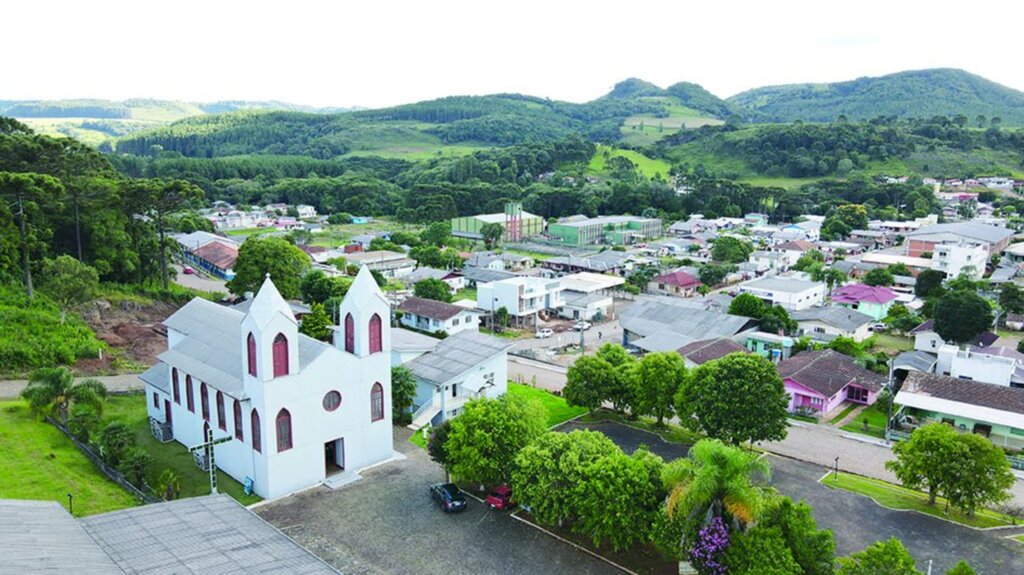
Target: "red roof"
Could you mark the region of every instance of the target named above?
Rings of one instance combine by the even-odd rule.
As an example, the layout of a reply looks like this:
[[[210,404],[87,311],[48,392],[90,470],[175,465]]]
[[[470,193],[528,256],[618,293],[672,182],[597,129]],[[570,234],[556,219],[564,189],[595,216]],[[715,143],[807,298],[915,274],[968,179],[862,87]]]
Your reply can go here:
[[[863,284],[850,284],[839,288],[832,292],[831,298],[833,302],[840,303],[857,303],[866,302],[883,304],[896,299],[897,295],[891,289],[881,286],[871,286]]]
[[[193,252],[195,256],[222,270],[231,270],[238,256],[238,248],[234,246],[218,241],[211,241],[201,247]]]
[[[672,285],[684,288],[693,287],[697,287],[701,285],[700,280],[692,274],[682,271],[678,271],[654,277],[652,281],[662,284]]]

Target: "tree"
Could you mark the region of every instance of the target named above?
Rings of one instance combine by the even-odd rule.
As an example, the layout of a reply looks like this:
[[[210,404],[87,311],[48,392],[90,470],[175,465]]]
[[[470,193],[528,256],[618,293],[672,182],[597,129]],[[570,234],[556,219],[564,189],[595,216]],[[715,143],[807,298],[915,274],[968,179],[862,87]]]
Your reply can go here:
[[[301,299],[308,303],[324,303],[333,298],[341,298],[346,294],[353,280],[345,276],[328,277],[322,270],[314,269],[303,275],[300,284]]]
[[[450,302],[452,298],[451,289],[449,285],[442,280],[434,278],[428,278],[416,282],[414,286],[414,296],[444,302]]]
[[[168,266],[166,229],[164,221],[167,216],[184,208],[204,197],[204,192],[200,188],[189,182],[181,180],[144,179],[132,181],[129,187],[130,193],[138,197],[142,205],[146,208],[144,213],[154,217],[159,238],[160,258],[161,284],[164,288],[168,288]]]
[[[835,543],[831,530],[819,530],[811,512],[811,507],[804,501],[797,503],[785,496],[776,496],[767,498],[766,504],[758,520],[758,526],[778,529],[794,560],[800,567],[802,575],[832,575],[835,551]]]
[[[257,291],[268,274],[283,297],[287,299],[298,299],[301,294],[300,286],[303,275],[310,267],[309,257],[298,248],[284,239],[276,237],[258,237],[249,239],[240,246],[238,257],[234,266],[235,277],[226,284],[231,293],[239,294]]]
[[[760,320],[760,329],[764,332],[782,334],[792,334],[797,330],[798,326],[797,322],[791,319],[787,311],[779,304],[770,307],[766,307],[765,311]]]
[[[715,262],[734,263],[739,263],[746,262],[752,250],[751,245],[747,242],[741,240],[730,236],[720,236],[714,242],[711,253],[712,258]]]
[[[844,282],[847,278],[846,274],[840,270],[835,268],[822,266],[818,266],[810,269],[809,273],[813,281],[825,282],[827,286],[829,295],[835,286]]]
[[[724,554],[723,561],[728,573],[745,573],[763,575],[803,575],[804,571],[794,558],[779,529],[759,525],[746,532],[737,533],[730,538],[730,543]]]
[[[88,444],[94,434],[99,428],[102,421],[99,414],[92,406],[85,404],[77,404],[70,408],[67,425],[69,432],[81,442]]]
[[[941,289],[944,279],[944,274],[937,270],[930,270],[925,270],[917,275],[914,289],[915,295],[921,298],[925,298],[940,294],[935,293]]]
[[[799,271],[808,272],[813,268],[824,264],[824,254],[818,250],[810,250],[805,252],[798,258],[797,262],[793,265],[793,269]]]
[[[774,364],[766,358],[753,354],[733,353],[716,360],[710,361],[693,370],[689,381],[676,396],[677,412],[685,425],[699,429],[710,437],[726,440],[734,444],[744,441],[780,440],[786,437],[788,397]]]
[[[65,323],[67,312],[77,306],[92,300],[98,287],[98,275],[95,269],[68,255],[61,255],[56,258],[44,261],[41,276],[40,289],[61,307],[61,324]]]
[[[585,356],[581,357],[568,369],[566,385],[562,391],[564,397],[568,404],[587,408],[591,412],[597,411],[608,397],[612,382],[616,375],[614,367],[599,356]]]
[[[339,225],[352,224],[353,218],[351,214],[344,212],[340,212],[329,215],[327,219],[328,223],[332,225]]]
[[[835,575],[923,575],[916,568],[914,559],[899,540],[894,537],[884,542],[879,541],[874,543],[863,550],[838,559],[839,565]]]
[[[391,369],[391,379],[393,420],[400,423],[408,423],[411,407],[416,396],[417,386],[415,378],[412,372],[407,368],[403,366],[393,366]]]
[[[766,305],[763,300],[749,293],[741,293],[736,296],[729,305],[728,314],[760,319],[764,314],[766,309]]]
[[[545,412],[537,402],[508,394],[497,399],[475,399],[468,402],[461,414],[452,420],[452,427],[445,447],[446,457],[452,473],[467,481],[483,484],[500,484],[510,480],[514,458],[523,447],[546,431],[547,425]]]
[[[1006,282],[1001,285],[999,289],[999,304],[1006,312],[1018,314],[1024,313],[1024,291],[1015,284],[1011,282]]]
[[[875,268],[866,273],[863,278],[863,283],[870,286],[890,286],[894,284],[894,278],[892,273],[886,268]]]
[[[439,247],[445,246],[451,237],[451,226],[450,222],[435,221],[428,226],[421,234],[421,238],[423,242]]]
[[[633,378],[635,374],[634,366],[637,362],[636,357],[628,353],[622,345],[610,343],[606,343],[601,346],[595,355],[609,364],[611,368],[606,381],[606,387],[604,391],[605,399],[613,404],[614,409],[621,412],[627,407],[633,410],[636,403],[634,392]]]
[[[635,409],[639,414],[653,415],[657,421],[656,425],[661,426],[666,417],[671,417],[674,411],[674,398],[685,382],[687,371],[682,356],[675,352],[654,352],[646,355],[635,365],[633,383],[634,387]]]
[[[327,313],[323,304],[319,303],[313,303],[310,307],[310,313],[306,314],[302,319],[299,328],[300,333],[302,333],[317,340],[327,342],[331,340],[332,335],[331,324],[331,320]]]
[[[736,266],[710,263],[706,263],[700,267],[698,274],[700,280],[704,285],[711,286],[716,286],[722,283],[729,274],[736,270]]]
[[[672,520],[682,523],[682,538],[680,545],[685,550],[692,546],[696,539],[700,528],[716,517],[733,526],[735,531],[741,530],[757,519],[764,504],[764,490],[755,484],[755,480],[767,480],[771,471],[768,464],[756,455],[713,439],[702,439],[692,446],[686,458],[677,459],[667,464],[662,473],[662,481],[669,494],[665,504],[668,517]]]
[[[119,421],[112,421],[105,426],[101,432],[99,440],[100,455],[104,462],[113,467],[117,467],[135,444],[135,437],[132,431],[123,423]]]
[[[899,481],[905,486],[912,489],[927,489],[930,504],[934,504],[938,496],[944,491],[951,474],[950,464],[955,458],[958,434],[954,428],[945,424],[935,423],[915,429],[908,440],[896,443],[892,448],[895,459],[885,462],[886,468],[894,473]]]
[[[427,445],[427,450],[431,460],[440,465],[448,472],[449,461],[447,454],[447,442],[450,435],[451,427],[451,419],[447,419],[437,426],[432,428]]]
[[[491,249],[498,244],[504,235],[504,227],[499,223],[486,223],[480,227],[479,231],[485,244],[486,249]]]
[[[949,505],[971,516],[980,507],[1003,502],[1011,498],[1009,491],[1015,483],[1015,477],[1011,471],[1011,467],[1002,450],[985,437],[973,433],[969,434],[958,434],[956,441],[958,447],[955,459],[949,464],[953,466],[947,480],[943,494],[947,498]]]
[[[152,456],[144,449],[137,447],[133,447],[127,451],[123,458],[118,465],[118,469],[125,477],[129,482],[138,487],[143,488],[146,483],[146,477],[153,462]]]
[[[20,241],[22,249],[22,260],[24,279],[28,295],[31,299],[34,295],[32,279],[30,254],[36,246],[43,245],[49,234],[48,230],[41,225],[33,225],[28,222],[30,215],[34,215],[35,220],[42,221],[40,204],[53,203],[63,193],[64,188],[60,181],[48,175],[29,173],[16,173],[0,172],[0,193],[13,199],[13,209],[18,215],[18,225]]]
[[[39,368],[30,373],[28,384],[21,392],[21,396],[26,399],[33,410],[42,413],[56,413],[63,422],[67,422],[69,408],[76,405],[87,405],[98,414],[102,414],[103,401],[108,393],[105,386],[94,378],[75,383],[73,373],[65,367],[54,368]]]
[[[993,316],[990,304],[976,293],[969,291],[954,291],[941,297],[936,304],[933,312],[934,326],[935,331],[944,341],[962,344],[972,340],[991,326],[993,321]]]
[[[946,575],[976,575],[976,573],[965,560],[961,560],[952,568],[946,572]]]
[[[158,479],[156,492],[164,501],[171,501],[177,499],[181,491],[180,480],[176,473],[171,469],[165,469],[160,475]]]

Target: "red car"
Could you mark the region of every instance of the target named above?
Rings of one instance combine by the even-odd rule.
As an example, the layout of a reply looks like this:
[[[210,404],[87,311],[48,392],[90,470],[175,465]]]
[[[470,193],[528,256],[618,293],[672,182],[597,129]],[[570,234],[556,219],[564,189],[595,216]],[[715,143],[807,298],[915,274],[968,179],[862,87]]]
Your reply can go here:
[[[516,505],[512,501],[512,489],[507,485],[501,485],[493,489],[489,494],[485,502],[492,508],[498,510],[507,510],[512,508]]]

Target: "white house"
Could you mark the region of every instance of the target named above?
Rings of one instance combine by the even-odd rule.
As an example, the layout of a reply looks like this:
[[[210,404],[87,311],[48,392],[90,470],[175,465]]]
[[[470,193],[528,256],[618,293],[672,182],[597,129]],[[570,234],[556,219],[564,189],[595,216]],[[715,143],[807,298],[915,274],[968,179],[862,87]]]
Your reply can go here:
[[[464,332],[440,341],[433,350],[418,357],[404,365],[413,373],[417,383],[417,391],[411,428],[418,429],[428,424],[436,425],[459,414],[469,400],[477,398],[496,398],[507,392],[507,350],[513,346],[511,341],[479,333]]]
[[[814,307],[790,313],[790,318],[798,323],[800,335],[807,335],[814,339],[829,341],[839,336],[851,338],[858,342],[865,340],[871,335],[869,328],[874,321],[869,315],[840,306],[831,306],[827,307]]]
[[[403,278],[404,283],[408,286],[413,286],[420,281],[428,279],[435,279],[440,280],[447,284],[452,294],[466,287],[466,279],[458,270],[445,270],[423,266],[419,266],[414,270]]]
[[[788,251],[776,251],[754,250],[749,257],[749,262],[756,265],[758,270],[764,270],[770,273],[779,273],[788,271],[795,262]]]
[[[301,204],[296,206],[297,213],[299,218],[311,218],[317,216],[317,212],[315,206]]]
[[[441,340],[435,337],[415,331],[404,329],[400,327],[392,330],[391,336],[392,340],[391,357],[391,367],[402,365],[434,349]]]
[[[559,280],[539,277],[519,276],[497,281],[477,285],[477,305],[481,310],[495,311],[503,307],[514,317],[521,319],[546,310],[557,310],[565,304],[562,293],[563,289]]]
[[[939,353],[939,349],[945,345],[946,343],[938,334],[934,329],[934,320],[928,320],[915,328],[910,332],[915,338],[914,350],[918,351],[922,351],[934,354]],[[978,335],[970,344],[976,347],[988,347],[995,343],[999,336],[993,333],[987,331]]]
[[[938,352],[938,360],[935,369],[936,373],[966,380],[971,380],[1004,386],[1024,387],[1024,355],[1012,349],[998,346],[982,347],[971,347],[963,349],[953,345],[943,345]]]
[[[826,289],[825,283],[783,276],[769,276],[752,280],[739,284],[738,288],[740,293],[749,293],[763,300],[770,305],[779,305],[788,310],[802,310],[814,306],[824,304]]]
[[[408,297],[398,308],[403,314],[400,321],[402,325],[415,329],[432,333],[442,331],[450,335],[466,331],[477,331],[479,324],[479,313],[475,310],[439,301],[416,297]]]
[[[974,280],[981,280],[985,271],[988,258],[988,252],[984,245],[964,242],[952,243],[937,244],[934,249],[933,256],[933,268],[946,274],[949,279],[965,273]]]
[[[151,427],[162,440],[172,439],[190,448],[201,444],[208,429],[216,440],[227,440],[212,447],[217,468],[243,483],[251,481],[254,492],[265,498],[279,497],[317,484],[343,472],[351,473],[393,457],[390,399],[391,344],[388,303],[365,267],[357,276],[338,309],[344,323],[332,345],[301,335],[294,315],[268,276],[246,314],[197,297],[165,320],[169,344],[156,365],[139,377],[144,381]],[[209,461],[200,447],[198,464]]]

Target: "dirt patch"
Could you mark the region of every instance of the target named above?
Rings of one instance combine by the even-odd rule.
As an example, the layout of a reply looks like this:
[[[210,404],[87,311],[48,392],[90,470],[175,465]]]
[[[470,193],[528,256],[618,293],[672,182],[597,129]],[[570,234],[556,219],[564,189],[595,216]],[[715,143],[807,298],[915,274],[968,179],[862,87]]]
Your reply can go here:
[[[157,355],[166,350],[166,330],[162,324],[163,320],[176,311],[178,306],[162,302],[143,304],[133,301],[121,301],[113,304],[105,300],[99,300],[82,313],[83,320],[96,332],[97,337],[109,345],[110,349],[100,358],[79,360],[75,366],[75,371],[83,375],[92,375],[139,371],[155,364]]]

